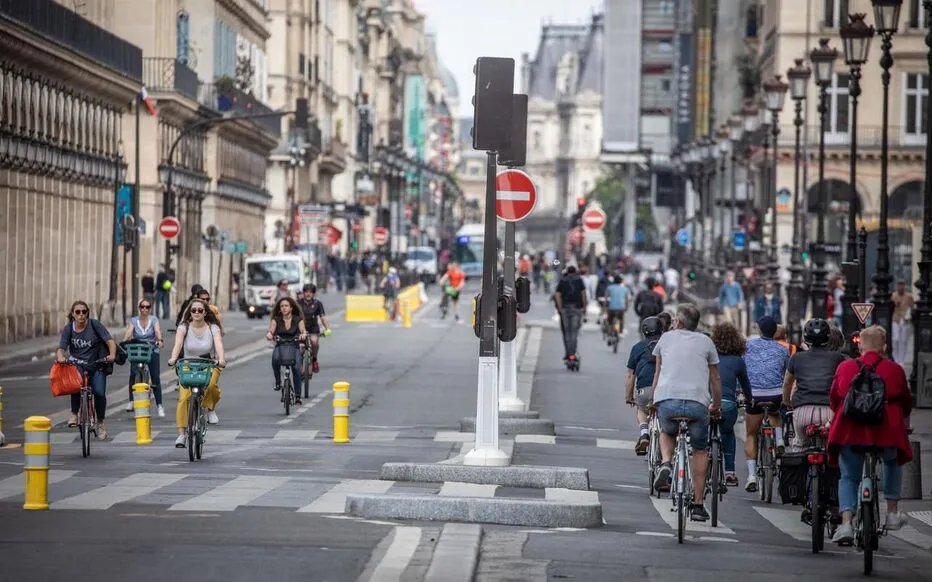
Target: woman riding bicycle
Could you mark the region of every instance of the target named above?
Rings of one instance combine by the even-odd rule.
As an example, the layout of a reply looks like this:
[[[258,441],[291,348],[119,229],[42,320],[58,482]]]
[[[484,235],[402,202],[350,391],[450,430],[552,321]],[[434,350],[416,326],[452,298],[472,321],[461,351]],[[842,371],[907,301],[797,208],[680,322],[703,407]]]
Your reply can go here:
[[[304,340],[306,336],[305,321],[301,310],[296,301],[289,297],[284,297],[277,302],[272,311],[266,338],[271,341],[277,336],[286,340]],[[274,391],[281,391],[281,367],[283,361],[290,361],[294,386],[300,386],[301,382],[298,352],[298,344],[286,342],[277,344],[273,351],[271,363],[275,380]],[[295,405],[301,405],[300,392],[295,389]]]
[[[160,418],[165,416],[162,402],[162,391],[160,379],[160,357],[158,348],[163,347],[163,339],[159,319],[152,312],[152,302],[144,298],[139,304],[139,315],[131,318],[130,323],[124,332],[123,341],[132,341],[152,344],[154,348],[148,364],[149,376],[157,406],[157,413]],[[137,365],[130,365],[129,392],[130,398],[127,404],[126,411],[133,412],[133,387],[136,377]]]
[[[215,358],[217,363],[208,386],[204,393],[202,407],[208,411],[207,417],[210,424],[217,424],[219,420],[215,408],[221,396],[218,380],[222,369],[225,365],[225,355],[221,330],[217,319],[206,303],[199,299],[192,299],[182,316],[182,324],[178,326],[174,344],[168,365],[173,367],[183,352],[183,358]],[[179,385],[179,397],[176,413],[176,425],[179,435],[175,442],[176,448],[185,448],[185,434],[188,416],[188,404],[191,397],[191,390]]]
[[[68,322],[62,330],[59,347],[56,352],[56,360],[63,363],[68,361],[68,355],[79,366],[85,365],[105,357],[108,363],[114,362],[116,357],[116,344],[104,325],[96,319],[90,318],[88,304],[81,300],[73,302],[68,315]],[[108,436],[103,422],[106,414],[106,392],[108,372],[104,369],[98,369],[93,372],[88,380],[94,394],[94,405],[97,421],[95,432],[98,439],[103,440]],[[80,393],[71,394],[71,414],[68,425],[72,427],[77,426],[77,414],[80,404]]]
[[[738,486],[735,457],[736,449],[736,438],[734,427],[738,417],[738,393],[744,394],[746,400],[750,398],[751,389],[746,366],[743,356],[746,350],[746,340],[742,333],[733,324],[725,322],[716,325],[712,328],[711,337],[719,357],[719,371],[722,395],[722,412],[719,428],[721,436],[724,461],[724,477],[726,486]]]

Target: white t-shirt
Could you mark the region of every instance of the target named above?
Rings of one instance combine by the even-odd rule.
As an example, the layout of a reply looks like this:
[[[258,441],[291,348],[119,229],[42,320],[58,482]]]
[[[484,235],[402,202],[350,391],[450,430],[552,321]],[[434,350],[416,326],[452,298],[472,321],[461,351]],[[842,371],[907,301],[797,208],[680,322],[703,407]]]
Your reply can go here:
[[[667,287],[676,287],[678,284],[679,274],[676,270],[672,268],[668,268],[664,274],[665,283]]]
[[[664,333],[653,350],[654,355],[662,358],[660,374],[654,396],[654,402],[675,399],[694,401],[707,405],[711,402],[709,378],[709,366],[719,364],[719,358],[712,340],[702,333],[677,329]]]

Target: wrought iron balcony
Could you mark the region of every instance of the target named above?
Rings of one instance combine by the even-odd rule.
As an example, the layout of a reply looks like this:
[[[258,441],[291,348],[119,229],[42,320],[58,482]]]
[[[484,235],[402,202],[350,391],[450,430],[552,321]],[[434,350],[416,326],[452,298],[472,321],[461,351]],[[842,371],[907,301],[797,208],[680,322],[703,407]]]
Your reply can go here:
[[[147,57],[143,59],[143,84],[151,91],[178,92],[193,100],[197,100],[199,80],[196,73],[191,69],[176,59]]]
[[[52,0],[0,0],[0,18],[7,18],[32,29],[36,32],[57,42],[134,80],[142,81],[142,49],[123,40]]]
[[[906,133],[904,126],[888,126],[888,143],[891,148],[909,149],[926,147],[926,134]],[[882,127],[859,125],[858,129],[857,144],[858,149],[877,149],[881,147]],[[826,131],[825,143],[827,149],[850,148],[851,136],[849,132],[838,132]],[[820,135],[820,128],[817,124],[802,127],[802,141],[808,143],[810,155],[817,151]],[[779,147],[791,149],[795,147],[795,127],[781,125],[778,141]]]
[[[267,115],[251,120],[254,124],[276,137],[281,137],[281,116],[273,116],[274,111],[256,98],[235,87],[227,79],[213,83],[205,83],[200,85],[198,92],[198,100],[202,105],[224,113],[228,112],[240,115]]]
[[[347,163],[347,157],[346,146],[337,139],[331,137],[324,140],[323,151],[319,163],[320,171],[331,174],[337,174],[341,173],[346,169]]]

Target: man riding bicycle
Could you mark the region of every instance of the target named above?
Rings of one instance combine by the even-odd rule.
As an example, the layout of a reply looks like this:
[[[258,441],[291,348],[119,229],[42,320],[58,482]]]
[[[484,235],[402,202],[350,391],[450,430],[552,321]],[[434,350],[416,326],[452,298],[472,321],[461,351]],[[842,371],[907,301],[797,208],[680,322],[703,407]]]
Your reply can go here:
[[[459,262],[451,262],[448,266],[446,272],[439,281],[439,285],[443,288],[445,294],[453,303],[454,320],[459,322],[459,303],[461,291],[465,283],[466,275],[460,268]]]
[[[316,298],[317,287],[313,284],[306,284],[303,288],[302,296],[298,300],[298,304],[303,314],[307,334],[310,341],[311,357],[311,370],[314,374],[319,372],[318,356],[319,348],[319,337],[321,333],[320,323],[323,323],[323,329],[328,332],[330,328],[325,312],[324,306],[320,300]]]
[[[621,275],[615,275],[612,279],[606,290],[607,304],[607,313],[609,324],[617,334],[622,335],[624,330],[624,315],[627,308],[630,295],[630,291],[624,284]]]
[[[710,518],[703,505],[708,467],[709,416],[718,414],[721,409],[721,387],[718,367],[719,359],[716,348],[710,338],[697,330],[701,312],[693,305],[684,303],[679,306],[673,330],[662,334],[653,351],[656,358],[656,366],[652,389],[661,429],[660,439],[662,463],[654,482],[654,489],[660,491],[669,486],[672,474],[672,462],[679,425],[673,418],[681,417],[690,418],[688,432],[692,449],[692,470],[694,489],[694,503],[690,509],[691,520],[705,521]]]

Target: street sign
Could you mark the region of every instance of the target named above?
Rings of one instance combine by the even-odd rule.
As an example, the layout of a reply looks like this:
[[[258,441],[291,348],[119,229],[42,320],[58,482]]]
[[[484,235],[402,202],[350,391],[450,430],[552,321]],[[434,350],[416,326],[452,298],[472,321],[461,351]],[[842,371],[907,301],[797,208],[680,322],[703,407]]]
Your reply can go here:
[[[248,243],[245,241],[237,241],[235,244],[235,252],[239,254],[246,254],[248,251]]]
[[[679,229],[676,234],[676,242],[680,245],[685,247],[690,244],[690,232],[686,229]]]
[[[743,231],[734,231],[733,235],[734,239],[734,250],[739,251],[745,250],[746,246],[746,233]]]
[[[508,222],[516,222],[522,220],[531,214],[537,203],[537,190],[532,180],[528,174],[519,170],[510,169],[498,173],[495,180],[496,194],[496,214],[499,219]]]
[[[158,228],[160,235],[167,239],[174,239],[180,232],[181,226],[179,221],[177,218],[169,216],[161,219]]]
[[[373,231],[373,241],[375,245],[380,246],[385,244],[388,240],[389,236],[389,232],[387,228],[381,227],[376,227]]]
[[[874,308],[874,303],[852,303],[851,306],[861,325],[864,325],[867,320],[871,314]]]
[[[603,210],[596,208],[590,208],[583,213],[582,221],[583,225],[586,230],[593,231],[602,230],[607,222],[607,217]]]
[[[309,225],[311,226],[324,224],[329,221],[330,214],[330,210],[327,206],[319,205],[300,205],[298,208],[298,217],[300,225]]]

